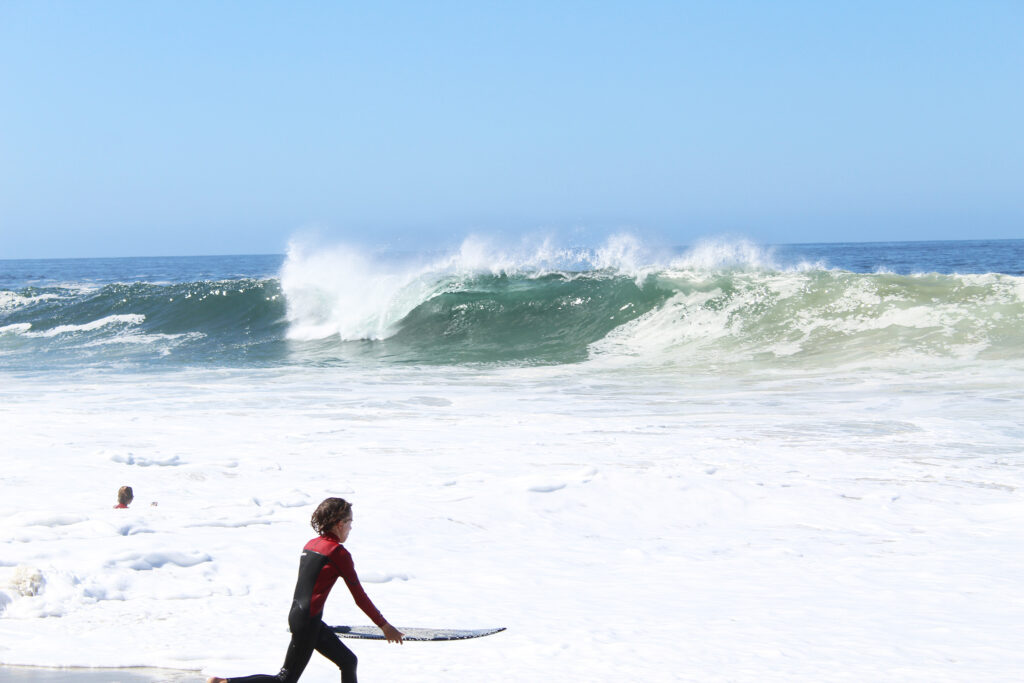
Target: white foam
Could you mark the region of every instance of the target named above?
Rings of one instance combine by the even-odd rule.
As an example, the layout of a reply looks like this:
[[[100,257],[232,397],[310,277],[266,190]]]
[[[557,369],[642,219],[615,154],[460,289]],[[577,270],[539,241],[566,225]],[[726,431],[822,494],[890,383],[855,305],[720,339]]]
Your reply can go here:
[[[176,466],[183,463],[178,455],[174,455],[159,457],[137,457],[131,453],[115,453],[110,456],[110,461],[131,465],[143,467],[157,466],[161,467]]]
[[[29,331],[32,327],[31,323],[15,323],[4,326],[0,326],[0,334],[23,334]]]
[[[8,585],[17,595],[30,597],[38,595],[42,592],[45,584],[45,580],[40,570],[36,568],[23,565],[15,568]]]
[[[212,558],[206,553],[160,552],[150,552],[140,553],[134,552],[125,554],[112,558],[106,563],[107,567],[123,566],[138,571],[148,571],[170,565],[181,567],[192,567],[201,563],[210,562]]]
[[[803,371],[702,377],[589,364],[542,368],[300,368],[27,378],[5,375],[4,496],[0,506],[0,661],[13,664],[161,666],[204,669],[206,676],[276,671],[289,639],[286,622],[300,547],[312,534],[307,521],[318,500],[338,493],[355,502],[355,524],[348,544],[373,601],[397,625],[458,627],[508,626],[507,633],[446,648],[355,644],[363,679],[494,680],[513,670],[527,679],[674,680],[681,671],[694,680],[830,680],[838,669],[853,680],[886,680],[899,671],[919,680],[1007,680],[1024,666],[1017,639],[1021,608],[1006,597],[1024,591],[1023,473],[1020,429],[1009,416],[1019,413],[1024,365],[966,361],[888,371]],[[327,603],[329,623],[365,623],[340,583]],[[37,571],[43,583],[34,596],[11,587],[20,566]],[[338,674],[316,656],[303,680],[335,681]],[[119,485],[132,484],[137,499],[127,511],[110,509]],[[709,318],[706,333],[726,334]]]
[[[159,333],[142,334],[135,332],[92,340],[81,345],[82,348],[86,348],[116,345],[157,345],[166,344],[167,348],[162,351],[166,354],[170,349],[190,341],[194,341],[205,338],[207,334],[200,332],[192,332],[172,334]]]
[[[27,336],[48,338],[64,334],[93,331],[104,327],[117,325],[130,326],[141,325],[145,320],[145,316],[141,314],[118,314],[104,317],[87,323],[76,325],[61,325],[51,328],[34,332],[29,332]]]
[[[0,311],[6,311],[40,302],[60,298],[57,294],[50,293],[31,296],[27,296],[8,290],[0,290]]]

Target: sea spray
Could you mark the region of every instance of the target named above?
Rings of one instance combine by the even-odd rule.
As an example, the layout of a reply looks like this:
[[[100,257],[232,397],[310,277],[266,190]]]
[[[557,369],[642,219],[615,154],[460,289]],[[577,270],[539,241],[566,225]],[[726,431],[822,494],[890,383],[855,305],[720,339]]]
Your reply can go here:
[[[782,269],[775,258],[774,249],[757,245],[747,240],[719,240],[704,239],[680,255],[672,259],[668,266],[670,270],[701,272],[715,272],[725,270],[748,270],[757,271]]]
[[[288,303],[289,338],[301,340],[320,339],[336,335],[341,341],[382,339],[392,334],[394,325],[420,303],[431,296],[442,283],[425,278],[426,272],[416,268],[403,268],[401,264],[373,259],[365,253],[350,247],[340,246],[313,251],[293,241],[281,273],[281,286]]]

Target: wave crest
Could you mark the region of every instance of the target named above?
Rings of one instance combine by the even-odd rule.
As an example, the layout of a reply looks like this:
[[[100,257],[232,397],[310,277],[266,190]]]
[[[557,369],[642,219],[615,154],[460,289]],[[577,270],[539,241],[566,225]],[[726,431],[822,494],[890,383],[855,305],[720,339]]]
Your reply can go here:
[[[571,279],[586,273],[633,278],[640,287],[646,278],[666,270],[777,269],[770,251],[745,241],[705,241],[678,257],[652,250],[631,234],[614,235],[597,249],[560,247],[549,239],[506,247],[481,236],[469,236],[451,253],[422,257],[383,255],[345,245],[323,247],[297,241],[291,242],[281,273],[281,288],[286,297],[290,339],[312,341],[336,336],[343,341],[382,340],[396,335],[402,322],[414,309],[445,293],[457,291],[482,276],[538,279],[553,275]]]

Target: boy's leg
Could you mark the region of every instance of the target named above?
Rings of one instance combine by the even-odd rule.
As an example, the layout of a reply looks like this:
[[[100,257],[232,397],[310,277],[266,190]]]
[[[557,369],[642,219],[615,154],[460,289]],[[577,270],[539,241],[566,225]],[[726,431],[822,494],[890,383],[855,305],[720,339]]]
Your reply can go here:
[[[342,683],[357,683],[356,669],[357,665],[357,656],[345,646],[337,636],[329,629],[324,627],[320,629],[315,649],[334,663],[340,669]]]
[[[257,675],[228,679],[228,683],[296,683],[307,665],[315,646],[322,625],[321,621],[312,621],[304,628],[293,634],[286,655],[283,667],[277,675]]]

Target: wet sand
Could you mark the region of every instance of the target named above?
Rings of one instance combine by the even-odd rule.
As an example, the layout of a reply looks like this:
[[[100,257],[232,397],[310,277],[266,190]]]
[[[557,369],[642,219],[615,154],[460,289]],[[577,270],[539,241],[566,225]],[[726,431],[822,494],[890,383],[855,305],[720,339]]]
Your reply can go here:
[[[63,668],[28,667],[0,666],[0,679],[6,683],[193,683],[197,681],[205,681],[205,677],[198,671],[191,671],[153,668]]]

